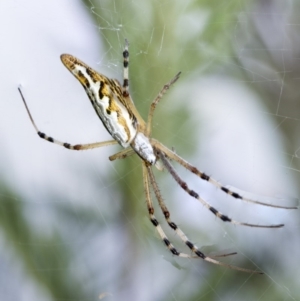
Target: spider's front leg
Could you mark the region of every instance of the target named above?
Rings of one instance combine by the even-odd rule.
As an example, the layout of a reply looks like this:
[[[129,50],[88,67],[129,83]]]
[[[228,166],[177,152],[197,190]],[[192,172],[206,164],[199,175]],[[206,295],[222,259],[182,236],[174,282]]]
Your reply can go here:
[[[115,140],[106,141],[93,143],[85,144],[78,144],[72,145],[68,143],[57,140],[52,137],[47,135],[39,130],[37,126],[36,125],[25,100],[25,98],[20,87],[18,87],[18,90],[20,94],[31,122],[35,129],[39,137],[47,141],[64,147],[71,150],[85,150],[102,147],[105,146],[117,144],[117,141]]]

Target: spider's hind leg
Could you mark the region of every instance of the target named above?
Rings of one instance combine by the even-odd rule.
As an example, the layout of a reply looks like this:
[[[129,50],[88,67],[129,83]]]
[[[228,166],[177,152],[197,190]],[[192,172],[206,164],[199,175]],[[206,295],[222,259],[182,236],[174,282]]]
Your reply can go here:
[[[258,271],[251,270],[227,264],[214,259],[211,257],[207,256],[202,252],[199,249],[195,244],[191,242],[185,234],[170,218],[170,212],[165,204],[161,195],[152,170],[151,166],[147,166],[143,163],[143,173],[145,184],[146,198],[151,222],[157,229],[162,239],[172,254],[177,256],[184,257],[200,258],[211,263],[222,266],[232,269],[237,270],[248,273],[264,274],[262,272]],[[170,242],[161,228],[153,214],[154,211],[150,197],[149,188],[149,178],[157,200],[165,218],[168,224],[176,233],[184,243],[196,256],[190,256],[184,253],[179,253]],[[223,254],[219,257],[224,257],[237,254],[235,253],[230,253],[226,254]]]
[[[169,240],[158,221],[154,215],[154,209],[150,193],[150,185],[149,181],[148,168],[152,168],[145,165],[147,164],[143,162],[142,166],[143,168],[143,177],[144,187],[146,198],[147,207],[149,216],[149,218],[152,224],[156,229],[161,239],[167,247],[172,254],[181,257],[190,258],[193,257],[189,255],[178,251]]]
[[[239,199],[244,201],[253,203],[259,205],[276,208],[283,209],[296,209],[299,207],[295,206],[284,206],[272,204],[254,200],[243,196],[227,188],[217,181],[203,172],[199,170],[194,166],[190,164],[185,160],[178,155],[177,156],[176,152],[172,151],[162,144],[156,140],[155,139],[151,139],[151,141],[152,145],[158,148],[168,159],[176,161],[179,164],[197,176],[201,179],[210,183],[225,193],[236,199]]]
[[[210,211],[218,218],[225,222],[229,222],[233,224],[246,226],[260,228],[279,228],[284,226],[284,224],[266,225],[262,225],[246,223],[234,220],[223,214],[215,208],[213,207],[206,201],[202,198],[200,196],[197,192],[192,189],[190,189],[188,185],[179,175],[171,164],[168,159],[169,157],[165,150],[166,148],[170,152],[165,146],[156,141],[155,144],[155,149],[157,154],[161,160],[164,166],[168,171],[173,178],[186,193],[197,200],[205,207]],[[182,158],[181,161],[185,162]],[[174,156],[170,159],[175,158]]]

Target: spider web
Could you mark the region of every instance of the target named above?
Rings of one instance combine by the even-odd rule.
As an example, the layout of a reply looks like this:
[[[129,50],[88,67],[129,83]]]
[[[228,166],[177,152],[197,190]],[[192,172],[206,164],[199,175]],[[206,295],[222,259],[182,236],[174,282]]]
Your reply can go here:
[[[241,221],[262,224],[286,224],[283,229],[254,229],[224,224],[178,187],[166,172],[155,172],[160,189],[171,212],[171,217],[203,252],[213,255],[237,251],[237,255],[219,260],[235,265],[264,271],[264,276],[245,274],[205,263],[200,260],[183,260],[172,257],[159,239],[147,216],[139,159],[132,157],[123,161],[109,162],[108,156],[120,149],[115,146],[84,152],[72,152],[38,139],[30,122],[17,91],[17,86],[21,84],[25,97],[40,130],[58,139],[72,143],[87,143],[111,139],[94,113],[83,90],[58,60],[61,53],[73,54],[105,75],[122,81],[122,51],[125,37],[130,41],[130,91],[139,111],[145,118],[151,102],[163,85],[181,70],[181,78],[162,100],[155,113],[152,135],[191,163],[223,183],[239,188],[247,196],[258,200],[290,206],[297,204],[300,164],[299,137],[300,117],[298,89],[299,73],[298,33],[300,11],[298,1],[237,1],[149,1],[53,1],[45,3],[16,1],[0,3],[2,45],[1,49],[2,87],[0,128],[2,141],[0,166],[1,174],[0,239],[1,245],[0,294],[1,300],[169,300],[298,300],[299,214],[297,210],[274,209],[235,200],[177,166],[182,178],[206,200],[223,213]],[[172,242],[182,251],[189,252],[163,222],[163,217],[157,208],[156,214]]]

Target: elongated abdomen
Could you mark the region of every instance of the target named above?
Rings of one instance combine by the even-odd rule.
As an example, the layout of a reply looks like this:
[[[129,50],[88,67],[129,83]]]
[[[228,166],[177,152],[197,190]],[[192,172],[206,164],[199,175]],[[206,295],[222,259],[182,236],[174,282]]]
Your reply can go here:
[[[72,55],[66,54],[62,54],[61,59],[66,68],[78,79],[84,88],[97,114],[100,118],[103,124],[112,137],[123,147],[128,147],[136,135],[137,131],[137,120],[133,113],[130,111],[122,94],[122,88],[117,80],[107,78],[105,75],[100,74]]]

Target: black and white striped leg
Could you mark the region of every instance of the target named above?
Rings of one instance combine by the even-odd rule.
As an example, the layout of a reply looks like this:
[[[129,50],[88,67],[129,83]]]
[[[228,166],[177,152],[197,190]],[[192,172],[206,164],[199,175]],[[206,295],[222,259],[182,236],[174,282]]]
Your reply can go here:
[[[184,167],[188,170],[196,175],[203,180],[208,182],[210,183],[224,192],[229,195],[236,199],[240,199],[244,201],[260,205],[277,208],[282,209],[296,209],[299,207],[295,206],[291,206],[291,207],[286,206],[282,206],[258,201],[248,198],[244,197],[237,193],[230,190],[214,179],[203,172],[199,171],[195,166],[193,166],[186,161],[168,148],[160,143],[156,140],[155,139],[151,139],[152,143],[158,148],[170,159],[175,161]]]
[[[128,40],[126,38],[125,40],[125,45],[123,53],[123,86],[122,88],[124,97],[129,97],[129,52],[128,48],[129,48]]]
[[[154,215],[154,209],[150,193],[150,188],[148,174],[147,167],[144,161],[142,165],[143,169],[143,175],[144,187],[146,198],[147,207],[149,216],[151,222],[155,227],[160,237],[172,254],[180,257],[191,258],[191,256],[187,254],[180,252],[175,248],[166,235],[159,223]]]
[[[30,119],[32,124],[34,127],[39,137],[47,141],[64,147],[71,150],[85,150],[97,148],[105,146],[117,144],[117,141],[115,140],[106,141],[93,143],[87,144],[78,144],[72,145],[68,143],[57,140],[52,137],[47,135],[39,130],[35,123],[33,118],[28,107],[20,87],[18,87],[18,89]]]
[[[164,167],[165,167],[172,176],[176,182],[180,185],[182,189],[188,193],[189,195],[193,197],[199,201],[218,218],[225,222],[229,222],[233,224],[247,226],[251,227],[268,228],[279,228],[284,226],[284,224],[270,225],[260,225],[241,222],[234,220],[223,214],[213,207],[210,204],[200,197],[198,193],[193,190],[189,188],[186,182],[182,180],[168,160],[166,156],[167,155],[162,152],[162,150],[156,149],[158,155],[162,162]]]
[[[199,250],[197,246],[191,242],[185,234],[170,218],[170,213],[167,207],[164,202],[155,179],[151,166],[146,166],[147,170],[149,179],[157,200],[166,220],[168,224],[176,233],[184,243],[196,256],[189,256],[195,258],[200,258],[206,261],[222,266],[232,269],[241,271],[249,273],[254,273],[263,274],[262,272],[246,269],[231,265],[224,263],[207,256]],[[170,244],[169,240],[165,241],[166,237],[161,236],[167,246],[171,245]],[[223,254],[219,256],[223,256],[223,257],[231,255],[235,255],[237,253],[232,253],[228,254]],[[169,248],[171,252],[175,255],[180,256],[172,251],[175,249],[172,245],[172,249]],[[156,225],[159,223],[155,220],[156,221],[152,224]]]
[[[189,247],[193,245],[185,234],[170,218],[170,213],[163,199],[156,181],[152,170],[150,166],[147,166],[148,173],[151,185],[155,194],[157,200],[164,216],[168,224],[176,233],[185,244]],[[238,254],[235,252],[231,252],[233,253],[221,254],[214,257],[224,257]],[[199,251],[197,255],[196,251],[195,253],[198,257],[202,257],[198,255],[201,253],[195,245],[194,248]]]
[[[173,229],[180,238],[184,243],[186,245],[196,254],[196,258],[199,257],[203,258],[203,253],[194,245],[190,241],[186,235],[170,218],[170,213],[161,195],[158,185],[156,181],[152,170],[150,166],[147,166],[148,173],[151,185],[155,194],[157,200],[164,216],[167,222],[171,229]],[[236,252],[232,252],[232,253],[225,254],[221,254],[215,257],[224,257],[238,254]]]
[[[165,218],[167,222],[171,229],[173,229],[180,238],[184,243],[186,245],[191,249],[191,251],[197,255],[197,257],[204,259],[206,256],[192,243],[190,241],[183,231],[170,219],[170,213],[167,207],[164,202],[155,179],[154,176],[153,172],[150,166],[148,166],[147,169],[150,181],[152,187],[157,200]]]

